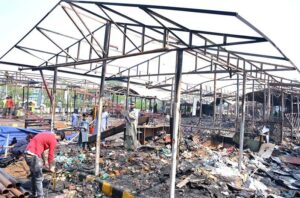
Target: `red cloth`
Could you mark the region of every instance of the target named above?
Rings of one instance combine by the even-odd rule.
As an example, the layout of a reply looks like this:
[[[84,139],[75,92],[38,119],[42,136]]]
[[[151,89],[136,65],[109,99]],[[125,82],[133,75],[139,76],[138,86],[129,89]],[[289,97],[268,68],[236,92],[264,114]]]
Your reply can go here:
[[[42,154],[45,150],[49,149],[48,158],[48,162],[50,166],[53,161],[54,161],[54,153],[57,143],[57,141],[55,137],[55,134],[48,132],[44,132],[37,134],[30,142],[27,147],[27,151],[31,151],[29,152],[36,154],[38,157],[42,158]]]
[[[6,107],[8,108],[12,108],[13,106],[13,100],[11,99],[7,99],[6,102]]]

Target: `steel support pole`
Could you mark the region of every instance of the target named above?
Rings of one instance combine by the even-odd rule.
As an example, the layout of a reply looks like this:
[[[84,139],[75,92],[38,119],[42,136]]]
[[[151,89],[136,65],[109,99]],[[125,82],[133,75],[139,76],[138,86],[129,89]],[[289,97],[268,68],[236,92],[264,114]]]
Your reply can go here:
[[[293,106],[293,101],[294,97],[291,93],[291,113],[295,112],[294,111]]]
[[[77,94],[76,89],[74,89],[74,99],[73,104],[74,102],[73,108],[74,106],[74,112],[76,108],[76,104]]]
[[[268,91],[267,106],[267,119],[269,122],[271,115],[271,93],[270,86],[269,77],[268,80]]]
[[[179,124],[180,112],[180,105],[181,87],[182,67],[183,54],[183,50],[178,50],[176,54],[176,67],[175,82],[174,86],[175,90],[174,100],[173,107],[173,112],[174,118],[173,125],[173,129],[172,134],[173,132],[173,137],[172,142],[173,140],[172,153],[172,164],[170,178],[171,176],[170,191],[170,198],[175,198],[175,190],[176,174],[177,160],[178,140],[178,134],[179,128],[180,122]]]
[[[214,91],[213,106],[213,127],[215,127],[216,117],[216,99],[217,95],[216,90],[216,74],[217,66],[215,63],[214,67],[215,65],[214,69],[215,73],[214,71]]]
[[[27,85],[27,96],[26,94],[27,99],[26,112],[26,116],[24,117],[28,118],[29,104],[29,82]]]
[[[237,74],[237,83],[236,98],[236,132],[238,131],[238,127],[239,115],[239,74]]]
[[[283,141],[284,134],[283,130],[284,124],[284,117],[285,101],[285,96],[282,88],[281,90],[281,130],[280,139],[280,143],[284,142]]]
[[[67,99],[66,103],[68,104],[66,104],[67,110],[65,111],[66,113],[66,120],[69,121],[69,88],[67,88],[67,98],[65,99]]]
[[[246,82],[247,74],[244,70],[243,76],[243,80],[242,95],[242,119],[240,125],[240,131],[239,148],[239,158],[238,167],[239,171],[241,171],[243,160],[243,154],[244,138],[245,120],[245,114],[246,106],[245,102],[246,94]]]
[[[223,91],[221,88],[221,92],[220,103],[220,107],[219,111],[220,113],[219,118],[222,119],[223,115]]]
[[[23,106],[22,106],[24,109],[25,105],[25,87],[23,86],[22,90],[23,88],[22,95],[22,100]]]
[[[199,123],[201,121],[202,115],[202,93],[203,89],[202,88],[202,84],[200,84],[200,93],[199,106],[200,106],[199,109]]]
[[[128,112],[129,109],[129,104],[128,106],[129,101],[129,97],[130,85],[130,78],[128,78],[127,83],[126,95],[126,99],[125,102],[126,100],[125,108]]]
[[[299,106],[299,97],[298,96],[296,97],[297,101],[297,119],[299,119],[299,115],[300,111]],[[297,130],[296,134],[300,133],[299,132],[299,126],[297,126],[296,132]]]
[[[100,89],[99,98],[98,114],[97,127],[97,132],[96,151],[95,170],[95,175],[98,176],[99,174],[99,165],[100,153],[101,133],[102,114],[104,93],[105,87],[105,79],[107,62],[105,61],[104,60],[102,68]],[[104,57],[108,57],[109,49],[110,38],[111,30],[111,23],[109,22],[107,22],[105,31],[104,42],[104,50],[103,55]]]
[[[52,108],[51,113],[51,130],[52,134],[54,132],[55,122],[55,117],[56,101],[56,92],[57,76],[57,68],[55,68],[54,73],[53,83],[52,94],[52,103],[51,110]]]
[[[171,94],[170,98],[171,96],[170,102],[171,100],[170,107],[170,117],[173,117],[173,106],[174,98],[173,94],[174,86],[174,78],[172,78]]]
[[[255,111],[254,105],[255,107],[255,101],[254,90],[255,82],[253,79],[252,90],[252,123],[254,127],[254,123],[255,113],[254,111]]]
[[[291,116],[293,116],[294,118],[293,110],[294,112],[293,107],[293,96],[291,93],[291,102],[290,100],[291,104]],[[292,123],[291,128],[291,139],[293,139],[293,133],[294,127],[294,123]]]
[[[266,116],[266,87],[264,84],[263,98],[263,119],[265,122]]]

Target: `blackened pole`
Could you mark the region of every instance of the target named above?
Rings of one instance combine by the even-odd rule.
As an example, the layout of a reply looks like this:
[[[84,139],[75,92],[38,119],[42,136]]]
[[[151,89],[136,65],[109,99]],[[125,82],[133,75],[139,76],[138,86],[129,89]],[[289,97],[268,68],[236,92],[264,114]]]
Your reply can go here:
[[[173,125],[173,129],[172,134],[173,132],[173,137],[172,142],[173,140],[172,153],[172,160],[171,175],[170,198],[174,198],[175,196],[175,189],[176,175],[177,159],[178,139],[178,133],[180,122],[179,124],[180,112],[180,106],[181,86],[182,66],[183,54],[183,50],[178,50],[176,54],[176,70],[174,87],[175,93],[174,97],[173,110],[174,120]]]
[[[267,106],[267,120],[269,121],[271,117],[271,97],[270,82],[270,77],[268,77],[268,91]]]
[[[243,159],[243,151],[244,137],[245,119],[245,114],[246,106],[245,102],[246,96],[246,77],[247,79],[246,74],[248,74],[244,71],[243,75],[243,79],[242,96],[242,116],[240,126],[240,131],[239,148],[239,157],[238,168],[240,172],[241,170]]]
[[[215,127],[216,117],[216,103],[217,95],[216,90],[217,92],[216,87],[216,74],[217,66],[215,63],[214,67],[215,65],[214,72],[215,70],[214,75],[214,91],[213,106],[213,127]]]
[[[125,102],[126,100],[125,108],[128,112],[129,109],[129,105],[128,107],[129,99],[130,85],[130,78],[128,77],[127,82],[126,98]],[[130,73],[128,71],[128,75],[129,77]],[[131,70],[127,70],[129,71]]]
[[[280,139],[280,143],[284,142],[283,141],[284,135],[283,129],[284,131],[284,119],[285,103],[285,95],[283,91],[283,89],[281,86],[281,128]],[[281,82],[282,84],[282,79]]]
[[[26,112],[26,118],[28,118],[29,108],[29,81],[27,84],[27,94],[26,95],[27,99]]]
[[[236,111],[236,133],[238,130],[239,112],[239,83],[240,83],[239,79],[239,75],[237,72],[237,83],[236,98],[236,108],[235,113]]]
[[[54,132],[54,128],[55,122],[54,124],[55,117],[56,97],[56,92],[57,76],[57,68],[55,68],[54,73],[53,83],[52,94],[52,103],[51,110],[52,108],[51,115],[51,132]]]
[[[200,123],[202,116],[202,84],[200,84],[200,92],[199,107],[199,123]]]
[[[263,97],[263,121],[267,120],[266,119],[266,87],[264,84],[263,88],[264,86]]]
[[[103,100],[104,96],[105,80],[106,70],[107,62],[105,61],[103,61],[102,72],[99,97],[98,115],[97,126],[97,133],[96,150],[96,154],[95,171],[95,175],[98,176],[99,174],[99,166],[100,152],[101,132],[102,112]],[[108,57],[109,49],[110,38],[111,28],[111,23],[109,22],[107,22],[105,31],[104,42],[104,48],[103,57]]]
[[[254,90],[255,82],[253,79],[252,90],[252,123],[254,127],[254,124],[255,112],[254,113],[255,109],[255,97]]]

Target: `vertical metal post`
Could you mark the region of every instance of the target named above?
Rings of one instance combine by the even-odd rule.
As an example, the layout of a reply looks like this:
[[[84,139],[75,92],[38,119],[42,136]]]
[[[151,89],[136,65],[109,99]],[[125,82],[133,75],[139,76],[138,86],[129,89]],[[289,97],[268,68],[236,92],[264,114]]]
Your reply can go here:
[[[66,120],[69,121],[69,88],[67,88],[67,101],[65,102],[67,102],[66,106],[67,110],[65,111],[66,113],[66,117],[67,115]]]
[[[255,112],[254,113],[255,109],[254,107],[255,105],[255,97],[254,93],[255,95],[254,90],[255,82],[253,79],[252,90],[252,123],[254,126],[254,122]]]
[[[297,95],[296,100],[297,98],[297,119],[299,119],[299,115],[300,111],[299,106],[299,98]],[[299,126],[297,126],[296,133],[299,133]]]
[[[130,79],[128,76],[127,85],[126,95],[126,99],[125,102],[126,100],[125,109],[128,110],[129,110],[129,106],[128,105],[129,101],[129,97],[130,85]]]
[[[74,112],[76,108],[76,104],[77,94],[76,89],[74,87],[74,102],[73,100],[74,104],[73,106],[74,108]]]
[[[101,132],[102,112],[103,107],[102,109],[104,95],[105,81],[106,70],[107,62],[105,59],[103,62],[101,77],[100,91],[99,96],[98,116],[97,127],[97,132],[96,151],[95,170],[95,175],[98,176],[99,174],[99,166],[100,152]],[[107,22],[105,31],[104,42],[104,49],[103,56],[104,58],[108,57],[109,49],[110,38],[111,28],[111,23],[109,22]]]
[[[239,114],[239,75],[237,72],[237,82],[236,97],[236,133],[238,129]]]
[[[268,93],[267,97],[268,95],[267,102],[267,120],[270,120],[271,112],[271,93],[270,86],[269,82],[270,84],[269,80],[269,76],[268,78]]]
[[[243,160],[243,152],[244,136],[245,118],[245,113],[246,107],[245,103],[246,93],[246,86],[247,74],[244,70],[243,76],[243,80],[242,95],[242,118],[240,126],[240,131],[239,148],[239,157],[238,168],[240,172]]]
[[[263,88],[264,86],[263,97],[263,119],[265,122],[266,116],[266,87],[264,84]]]
[[[291,116],[293,116],[294,117],[293,111],[294,113],[293,106],[293,97],[292,92],[290,96],[291,98]],[[291,139],[293,139],[293,132],[294,128],[293,130],[294,126],[294,122],[291,126]]]
[[[172,162],[171,173],[170,178],[171,176],[170,191],[170,198],[175,198],[175,189],[176,175],[177,159],[178,139],[178,133],[180,122],[179,124],[180,110],[180,106],[181,86],[182,66],[183,54],[183,50],[178,50],[176,54],[176,67],[175,82],[174,86],[175,90],[174,100],[173,107],[173,111],[174,118],[173,125],[173,129],[172,134],[173,132],[173,137],[172,142],[173,140],[172,153]]]
[[[294,98],[292,94],[291,94],[290,98],[291,96],[291,113],[295,112],[294,111],[293,106],[293,98]]]
[[[219,112],[220,112],[219,115],[220,113],[219,118],[222,119],[223,113],[223,90],[221,89],[220,103],[220,107]]]
[[[202,116],[202,84],[200,84],[200,95],[199,106],[200,104],[199,111],[199,122],[201,120]]]
[[[214,71],[214,91],[213,106],[213,127],[215,127],[216,117],[216,100],[217,96],[216,89],[216,74],[217,66],[215,63],[214,67],[215,65],[214,69],[215,73]]]
[[[22,89],[23,89],[22,96],[22,100],[23,106],[24,108],[25,102],[25,88],[24,85]]]
[[[55,122],[54,123],[55,119],[55,115],[56,103],[56,92],[57,76],[57,68],[55,68],[54,73],[53,84],[52,99],[52,103],[51,110],[52,108],[51,115],[51,132],[54,132]]]
[[[284,124],[284,117],[285,101],[285,96],[283,90],[283,88],[281,88],[281,130],[280,139],[280,143],[284,142],[283,141],[284,134],[283,130]]]
[[[28,118],[29,104],[29,82],[27,85],[27,93],[26,97],[27,95],[27,100],[26,113],[26,118]]]
[[[171,97],[170,102],[171,100],[170,107],[170,117],[173,117],[173,105],[172,105],[174,101],[173,98],[174,83],[174,78],[172,78],[171,92],[171,96],[169,97]]]

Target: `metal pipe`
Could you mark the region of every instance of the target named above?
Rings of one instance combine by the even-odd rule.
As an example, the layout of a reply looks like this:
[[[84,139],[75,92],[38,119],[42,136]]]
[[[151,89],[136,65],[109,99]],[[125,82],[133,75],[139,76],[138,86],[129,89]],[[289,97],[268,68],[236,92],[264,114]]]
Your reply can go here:
[[[267,120],[270,120],[271,114],[271,96],[270,83],[270,79],[268,76],[268,91],[267,106]]]
[[[19,187],[19,189],[25,197],[29,196],[30,194],[31,193],[22,187]]]
[[[104,61],[103,64],[102,71],[102,75],[100,87],[99,100],[98,112],[97,131],[97,136],[96,149],[95,174],[96,176],[99,175],[99,167],[100,151],[101,133],[102,113],[102,108],[104,95],[105,85],[106,65],[107,67],[106,61]],[[104,40],[104,51],[103,56],[106,57],[108,56],[109,50],[110,37],[111,29],[111,24],[109,21],[106,25]]]
[[[57,76],[57,69],[55,69],[54,72],[53,86],[52,93],[52,104],[51,109],[52,107],[51,116],[51,132],[54,132],[55,123],[55,119],[56,105],[56,92]]]
[[[175,187],[176,177],[177,159],[178,139],[178,133],[180,122],[179,124],[180,110],[180,106],[181,86],[181,79],[183,55],[183,51],[182,50],[178,50],[176,54],[176,65],[175,86],[175,94],[173,106],[174,106],[173,112],[174,110],[173,132],[172,130],[173,135],[172,158],[172,162],[170,178],[171,179],[170,188],[170,198],[175,198]]]
[[[293,96],[291,93],[291,116],[294,116],[293,111],[294,111],[293,108]],[[291,124],[291,139],[293,139],[293,132],[294,128],[294,124],[295,123]]]
[[[12,188],[13,186],[12,182],[10,180],[5,177],[5,174],[4,176],[1,172],[0,175],[0,183],[3,184],[4,187],[8,188]]]
[[[27,95],[27,99],[26,112],[26,116],[24,117],[28,118],[29,104],[29,82],[27,85],[27,93],[26,97]]]
[[[126,100],[125,109],[128,110],[129,110],[129,106],[128,105],[129,99],[130,85],[130,78],[128,78],[127,85],[126,94],[126,98],[125,102]]]
[[[200,84],[200,95],[199,106],[200,104],[199,111],[199,123],[201,121],[202,115],[202,90],[203,92],[202,88],[202,84]]]
[[[236,98],[236,132],[238,131],[238,127],[239,115],[239,74],[237,74],[237,83]]]
[[[11,187],[10,192],[16,196],[18,198],[24,198],[25,197],[23,193],[19,190],[16,188],[12,188]]]
[[[174,89],[174,78],[172,78],[171,94],[170,98],[171,96],[170,102],[171,100],[170,109],[170,116],[173,117],[173,105],[172,105],[174,101],[173,91]]]
[[[19,182],[13,177],[4,171],[2,170],[4,169],[0,169],[0,174],[1,174],[7,178],[13,185],[13,186],[18,187],[22,186],[21,185],[21,183]]]
[[[255,81],[253,79],[252,92],[252,123],[254,127],[254,123],[255,111],[254,113],[255,109],[254,107],[255,103],[254,90]]]
[[[281,90],[281,130],[280,139],[280,143],[284,142],[283,141],[284,135],[283,129],[284,123],[284,117],[285,101],[285,97],[282,87]]]
[[[239,148],[239,157],[238,168],[240,172],[241,170],[243,159],[243,151],[244,137],[245,119],[245,113],[246,107],[245,103],[246,93],[246,84],[247,76],[246,78],[247,73],[245,72],[244,71],[243,78],[243,84],[242,95],[243,93],[242,100],[242,118],[240,126],[240,131]]]
[[[9,191],[1,182],[0,184],[0,194],[5,195],[9,193]]]
[[[215,63],[214,67],[215,65],[214,70],[214,91],[213,106],[213,127],[215,127],[216,117],[216,101],[217,97],[216,88],[216,74],[217,66]]]
[[[263,119],[265,122],[266,116],[266,87],[264,84],[263,88],[264,86],[263,97]]]

